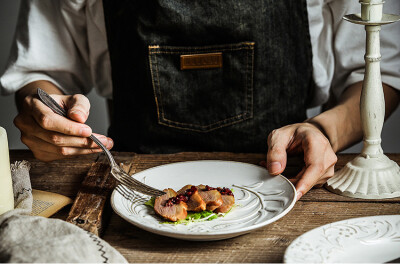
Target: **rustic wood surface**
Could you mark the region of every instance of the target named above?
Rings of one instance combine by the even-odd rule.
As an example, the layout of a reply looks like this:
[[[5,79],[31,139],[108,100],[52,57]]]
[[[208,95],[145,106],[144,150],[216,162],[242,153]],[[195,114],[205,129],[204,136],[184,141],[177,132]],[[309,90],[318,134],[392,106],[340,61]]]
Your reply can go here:
[[[308,231],[325,224],[345,219],[367,216],[400,214],[400,198],[377,200],[365,200],[349,198],[333,194],[323,188],[313,189],[302,198],[288,214],[276,222],[245,235],[227,240],[207,242],[192,242],[174,239],[153,234],[137,228],[113,213],[103,237],[108,242],[125,256],[128,261],[134,263],[259,263],[282,262],[285,249],[295,238]],[[98,155],[93,155],[49,163],[45,163],[35,160],[29,151],[10,151],[11,161],[22,160],[28,160],[32,165],[31,174],[32,188],[63,194],[75,198],[81,185],[96,159]],[[133,173],[156,166],[175,162],[207,159],[240,161],[255,164],[265,159],[265,154],[200,153],[184,153],[164,155],[140,155],[132,153],[114,153],[117,162],[123,163],[126,170]],[[287,171],[283,175],[289,178],[293,178],[302,166],[301,158],[289,159]],[[351,154],[338,155],[339,160],[335,169],[339,169],[356,156]],[[71,205],[54,215],[55,218],[66,219]],[[400,164],[400,154],[387,154],[391,158]]]
[[[97,160],[93,163],[80,188],[66,220],[68,222],[78,226],[88,231],[101,236],[108,222],[111,211],[109,200],[112,192],[115,187],[115,179],[109,174],[110,170],[110,167],[107,160],[104,155],[100,155]]]

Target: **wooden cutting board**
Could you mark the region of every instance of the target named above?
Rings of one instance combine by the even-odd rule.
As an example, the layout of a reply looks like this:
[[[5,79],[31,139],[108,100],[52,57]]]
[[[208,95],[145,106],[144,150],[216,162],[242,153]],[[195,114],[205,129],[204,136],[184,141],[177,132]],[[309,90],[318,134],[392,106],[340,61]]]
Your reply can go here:
[[[104,231],[109,219],[111,212],[110,197],[112,192],[116,185],[116,180],[110,175],[110,167],[106,158],[102,153],[92,165],[81,185],[67,219],[65,220],[99,236],[101,236]],[[122,168],[128,172],[130,168],[130,163],[122,165]]]

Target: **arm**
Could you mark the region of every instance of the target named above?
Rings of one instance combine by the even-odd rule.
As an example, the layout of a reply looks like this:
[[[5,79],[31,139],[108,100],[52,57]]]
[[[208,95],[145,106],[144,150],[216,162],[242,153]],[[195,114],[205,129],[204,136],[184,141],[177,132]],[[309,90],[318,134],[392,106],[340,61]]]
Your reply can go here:
[[[44,90],[49,94],[64,95],[64,93],[57,87],[52,83],[48,81],[42,80],[38,81],[35,81],[23,87],[15,93],[15,101],[19,112],[21,111],[24,105],[24,101],[26,97],[35,95],[37,90],[35,89],[40,88]]]
[[[297,175],[295,183],[299,198],[307,192],[313,185],[323,183],[334,174],[334,165],[337,159],[335,153],[362,139],[362,131],[359,106],[362,82],[364,75],[365,62],[363,57],[365,53],[365,36],[361,34],[364,30],[358,25],[350,24],[341,18],[345,15],[360,9],[359,2],[341,0],[339,1],[328,1],[324,4],[323,13],[319,15],[327,20],[314,21],[310,28],[319,33],[313,41],[313,61],[318,64],[314,71],[314,80],[320,97],[330,89],[330,95],[334,95],[338,103],[335,107],[303,123],[294,124],[278,129],[270,134],[268,141],[267,167],[270,173],[275,174],[282,173],[286,165],[286,156],[291,154],[304,153],[305,168]],[[382,55],[381,70],[384,91],[386,104],[386,118],[392,113],[399,102],[399,93],[393,88],[400,89],[400,72],[399,68],[400,58],[400,44],[398,40],[400,29],[396,24],[390,24],[381,30],[381,51]],[[400,1],[388,1],[383,8],[387,11],[400,9]],[[325,102],[321,99],[313,105]],[[314,13],[322,12],[314,9]]]
[[[8,66],[0,81],[5,94],[15,93],[17,106],[19,113],[13,122],[20,129],[22,142],[29,147],[37,158],[44,161],[49,161],[86,153],[99,152],[100,150],[88,137],[92,131],[85,123],[89,113],[90,103],[82,94],[94,87],[89,65],[90,60],[88,44],[85,0],[78,5],[69,1],[62,2],[56,1],[31,1],[23,0],[21,4],[15,39]],[[50,94],[68,111],[69,116],[73,121],[65,119],[54,113],[36,98],[36,90],[38,86]],[[112,140],[98,134],[102,143],[111,149]],[[73,94],[69,96],[64,94]]]
[[[267,168],[271,174],[281,174],[286,167],[287,155],[304,153],[304,158],[305,166],[300,173],[296,176],[295,183],[299,198],[311,189],[314,185],[325,183],[334,173],[334,166],[337,160],[335,152],[342,150],[358,141],[362,139],[362,132],[360,116],[360,98],[362,83],[360,82],[350,86],[341,96],[338,105],[327,111],[315,117],[304,122],[286,126],[274,131],[269,135],[268,140]],[[386,105],[386,117],[388,117],[396,108],[400,100],[400,94],[394,89],[388,85],[384,85],[384,90]]]
[[[338,105],[331,109],[307,121],[315,125],[325,132],[335,152],[341,151],[361,140],[363,135],[362,131],[360,115],[360,98],[362,85],[362,81],[350,86],[341,96]],[[400,96],[399,92],[390,86],[383,84],[383,87],[385,99],[385,120],[393,113],[400,101]]]

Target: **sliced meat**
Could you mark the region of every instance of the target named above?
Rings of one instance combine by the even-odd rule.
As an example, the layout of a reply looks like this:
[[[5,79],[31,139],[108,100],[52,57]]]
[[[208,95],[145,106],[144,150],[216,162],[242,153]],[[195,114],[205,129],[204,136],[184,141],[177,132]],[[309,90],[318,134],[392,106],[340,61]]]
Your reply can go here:
[[[215,212],[220,213],[225,213],[229,211],[232,207],[233,206],[235,201],[234,196],[228,195],[221,195],[222,197],[223,202],[221,206],[216,209],[215,208]]]
[[[220,193],[216,190],[213,190],[207,191],[205,185],[201,185],[197,186],[200,195],[206,204],[206,209],[210,211],[214,211],[216,208],[220,207],[223,203],[222,197]]]
[[[186,190],[190,189],[193,185],[185,185],[185,186],[181,188],[181,189],[177,191],[177,194],[184,194]]]
[[[206,204],[205,202],[200,195],[198,191],[190,191],[193,192],[189,195],[188,196],[187,207],[188,205],[187,211],[200,212],[206,210]],[[187,191],[191,189],[193,185],[186,185],[178,191],[178,194],[183,194],[183,195],[187,194]]]
[[[177,196],[177,193],[172,189],[165,189],[166,194],[160,196],[155,199],[154,209],[157,214],[161,216],[170,221],[174,222],[183,219],[185,219],[187,215],[187,205],[186,203],[182,201],[178,204],[174,204],[170,206],[166,206],[167,201],[171,198]]]
[[[206,210],[206,204],[205,202],[200,195],[198,191],[195,191],[191,196],[187,202],[186,202],[188,207],[187,209],[188,211],[199,212]]]

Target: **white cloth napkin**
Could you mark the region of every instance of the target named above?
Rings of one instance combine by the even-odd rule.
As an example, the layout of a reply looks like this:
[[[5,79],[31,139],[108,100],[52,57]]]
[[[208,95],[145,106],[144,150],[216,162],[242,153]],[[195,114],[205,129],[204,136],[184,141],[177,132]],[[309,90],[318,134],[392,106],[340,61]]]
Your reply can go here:
[[[126,259],[116,250],[99,237],[76,226],[61,220],[34,216],[30,216],[33,200],[29,172],[30,166],[28,162],[27,161],[17,162],[11,166],[13,184],[15,209],[5,213],[0,216],[0,262],[7,263],[127,263]]]

